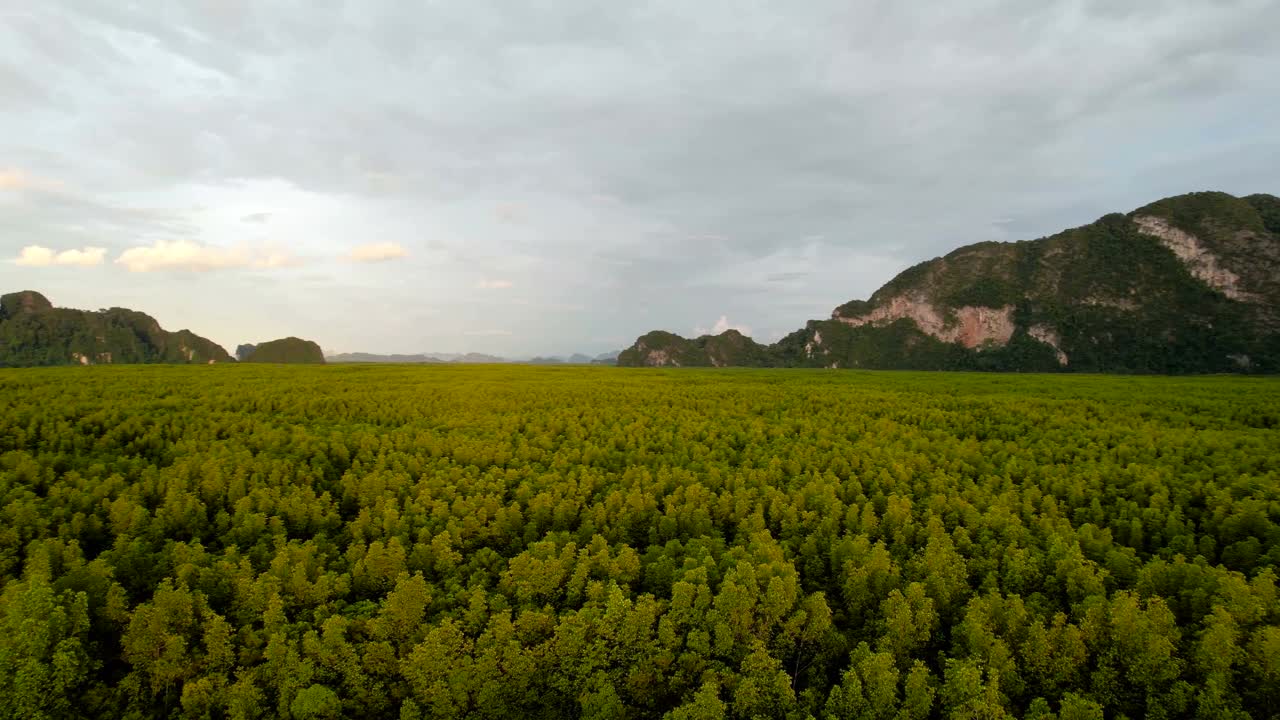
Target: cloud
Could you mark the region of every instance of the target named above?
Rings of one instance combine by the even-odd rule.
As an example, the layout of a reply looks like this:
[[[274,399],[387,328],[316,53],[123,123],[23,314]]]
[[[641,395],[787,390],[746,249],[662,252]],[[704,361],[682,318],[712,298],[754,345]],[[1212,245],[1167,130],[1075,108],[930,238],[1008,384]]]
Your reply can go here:
[[[495,210],[495,215],[501,222],[513,224],[517,224],[525,222],[527,214],[527,210],[522,205],[515,203],[502,203]]]
[[[381,262],[408,257],[408,252],[400,244],[392,242],[381,242],[357,246],[345,257],[352,262],[366,263]]]
[[[487,290],[494,290],[509,289],[515,286],[510,280],[496,279],[483,279],[476,283],[476,289]]]
[[[200,272],[223,269],[248,268],[278,268],[297,264],[288,253],[266,249],[255,249],[242,246],[230,248],[204,245],[188,240],[158,240],[153,245],[128,248],[114,262],[124,266],[131,272],[149,272],[170,270]]]
[[[58,191],[62,189],[62,183],[42,177],[38,177],[18,168],[0,168],[0,191],[19,191],[26,190],[49,191]]]
[[[19,170],[11,169],[0,169],[0,190],[15,190],[25,188],[29,183],[26,174]]]
[[[701,326],[695,327],[693,332],[695,336],[708,335],[718,335],[729,330],[735,330],[743,335],[748,336],[752,336],[752,328],[747,325],[731,323],[726,316],[722,314],[710,330]]]
[[[465,330],[462,334],[469,337],[509,337],[513,334],[511,331],[503,330]]]
[[[0,16],[0,258],[14,258],[25,243],[66,249],[90,243],[118,249],[174,237],[225,249],[263,228],[297,255],[340,260],[364,239],[433,238],[409,247],[415,262],[427,252],[440,283],[369,282],[359,265],[331,262],[333,293],[292,276],[262,288],[232,271],[202,279],[228,303],[191,317],[192,324],[225,325],[228,342],[244,332],[224,318],[249,316],[272,296],[300,333],[313,326],[338,345],[373,350],[415,342],[452,342],[500,306],[522,342],[546,342],[545,347],[502,345],[505,354],[591,350],[607,336],[695,326],[716,308],[751,324],[758,337],[795,328],[852,298],[866,297],[897,270],[977,240],[1034,238],[1187,190],[1274,191],[1280,181],[1280,95],[1268,91],[1280,75],[1280,4],[1272,0],[1159,0],[1159,12],[1132,10],[1141,3],[988,0],[915,13],[909,3],[816,0],[800,3],[607,3],[561,0],[536,11],[507,3],[321,2],[344,12],[341,25],[287,3],[166,3],[162,14],[147,4],[41,0]],[[394,313],[344,315],[355,293],[367,302],[448,308],[425,330]],[[100,294],[120,297],[137,280],[123,272],[94,274]],[[545,309],[554,302],[584,305],[570,323]],[[156,288],[158,304],[182,302],[182,287]],[[75,192],[45,190],[30,183],[55,176]],[[513,291],[476,279],[519,278]],[[210,266],[245,264],[235,252]],[[314,299],[304,309],[292,301],[300,291]]]
[[[256,212],[254,213],[247,214],[241,217],[241,222],[248,223],[265,223],[270,220],[272,213],[268,212]]]
[[[103,264],[107,249],[100,247],[85,247],[81,249],[71,249],[58,252],[46,247],[33,245],[23,247],[18,257],[12,261],[14,264],[31,267],[40,267],[56,265],[69,266],[91,266]]]
[[[812,273],[805,271],[791,271],[789,272],[775,272],[770,274],[765,277],[765,281],[769,283],[784,283],[803,279],[808,277]]]

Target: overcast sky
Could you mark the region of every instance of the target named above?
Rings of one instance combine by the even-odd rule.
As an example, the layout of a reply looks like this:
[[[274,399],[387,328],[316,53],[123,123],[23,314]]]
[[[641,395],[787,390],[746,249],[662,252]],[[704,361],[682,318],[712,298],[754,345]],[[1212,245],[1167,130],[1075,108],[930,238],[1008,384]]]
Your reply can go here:
[[[1268,0],[946,2],[832,2],[509,0],[100,2],[96,0],[0,2],[0,289],[41,289],[56,305],[95,309],[115,305],[147,311],[169,329],[190,328],[226,346],[292,334],[316,340],[329,352],[481,351],[517,355],[617,350],[655,327],[688,334],[737,326],[768,342],[852,298],[863,298],[908,265],[975,241],[1033,238],[1173,194],[1203,189],[1280,193],[1280,1]]]

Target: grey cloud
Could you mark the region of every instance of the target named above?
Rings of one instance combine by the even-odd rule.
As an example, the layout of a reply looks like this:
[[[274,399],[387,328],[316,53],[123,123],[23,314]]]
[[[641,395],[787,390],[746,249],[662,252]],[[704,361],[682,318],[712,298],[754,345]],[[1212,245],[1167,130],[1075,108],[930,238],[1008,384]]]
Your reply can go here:
[[[0,114],[0,162],[65,179],[77,195],[0,200],[0,229],[50,247],[72,238],[113,247],[214,232],[206,215],[180,209],[176,195],[274,178],[316,199],[307,211],[255,201],[234,209],[238,223],[270,222],[313,256],[369,242],[398,242],[413,252],[395,276],[386,266],[341,269],[330,284],[335,305],[369,292],[443,308],[480,277],[511,278],[531,302],[505,310],[521,328],[540,328],[551,346],[509,350],[563,352],[573,339],[647,330],[652,323],[679,330],[723,313],[762,332],[799,326],[808,307],[820,315],[849,297],[866,296],[895,269],[976,240],[1030,238],[1171,193],[1214,187],[1236,192],[1275,191],[1280,103],[1270,91],[1280,60],[1270,29],[1280,25],[1280,5],[1268,0],[1044,3],[1031,0],[986,0],[921,9],[905,3],[604,3],[570,0],[539,6],[497,2],[178,2],[159,6],[49,0],[6,13],[0,32],[0,102],[16,111]],[[413,331],[440,344],[486,319],[459,310],[457,327],[384,326],[387,337]],[[316,321],[323,332],[348,333],[325,344],[377,343],[379,328],[346,330]],[[359,216],[347,223],[308,219],[338,205]],[[271,289],[282,306],[299,301],[286,285]],[[586,306],[568,322],[545,309]],[[417,344],[349,349],[418,351]],[[135,218],[128,207],[156,207]]]
[[[785,272],[773,273],[765,277],[766,281],[772,283],[783,283],[806,279],[812,273],[801,271],[796,271],[792,272]]]
[[[27,188],[8,193],[17,196],[8,203],[0,202],[0,236],[23,242],[36,241],[47,244],[62,244],[86,242],[120,248],[134,240],[188,234],[193,228],[182,213],[168,209],[118,205],[100,201],[72,190],[61,188]]]

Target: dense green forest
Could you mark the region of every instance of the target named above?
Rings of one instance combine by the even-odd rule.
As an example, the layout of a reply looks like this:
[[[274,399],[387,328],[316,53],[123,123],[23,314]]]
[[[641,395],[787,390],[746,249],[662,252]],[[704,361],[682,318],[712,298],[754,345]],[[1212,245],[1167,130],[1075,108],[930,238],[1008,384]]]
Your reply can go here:
[[[1250,377],[1173,378],[734,370],[416,366],[215,366],[0,369],[0,718],[851,718],[1266,718],[1280,708],[1280,382]]]

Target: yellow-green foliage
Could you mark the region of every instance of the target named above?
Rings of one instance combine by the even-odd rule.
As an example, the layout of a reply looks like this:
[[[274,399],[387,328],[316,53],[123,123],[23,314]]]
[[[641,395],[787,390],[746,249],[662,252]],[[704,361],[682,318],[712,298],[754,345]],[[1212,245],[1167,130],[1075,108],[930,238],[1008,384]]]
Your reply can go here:
[[[1280,611],[1275,572],[1280,544],[1280,382],[1256,378],[1125,378],[747,370],[638,371],[591,367],[215,366],[0,370],[0,718],[139,717],[242,718],[618,718],[1269,717],[1280,704]]]

